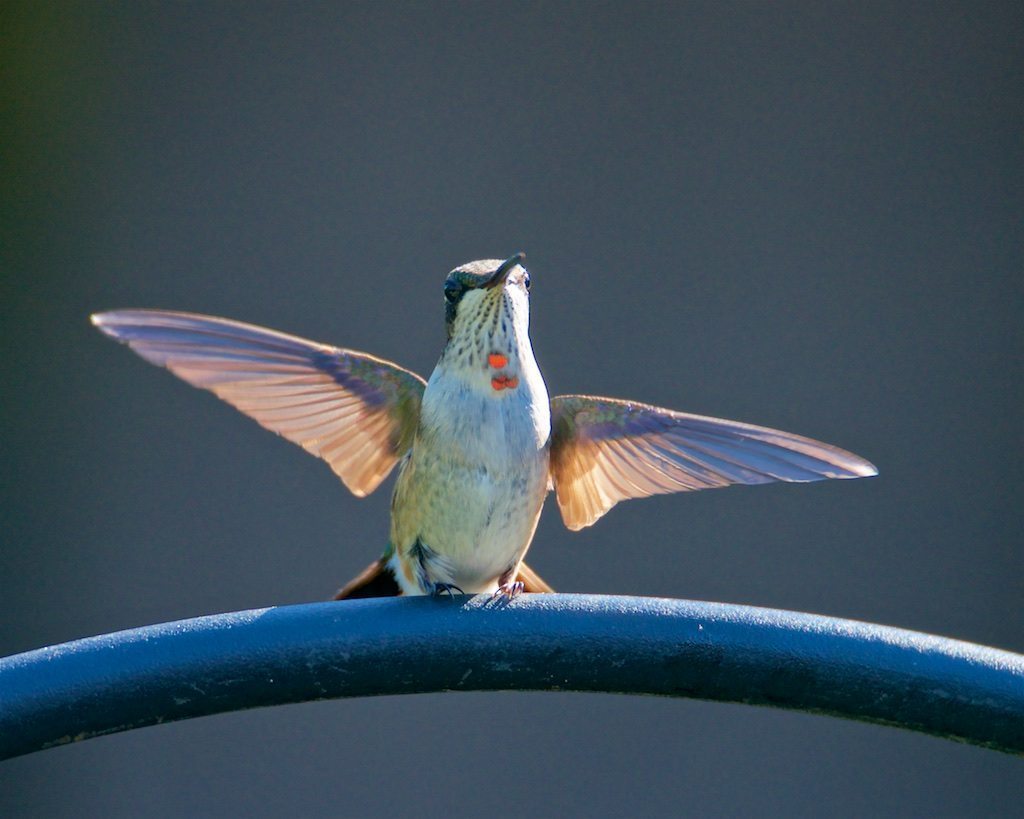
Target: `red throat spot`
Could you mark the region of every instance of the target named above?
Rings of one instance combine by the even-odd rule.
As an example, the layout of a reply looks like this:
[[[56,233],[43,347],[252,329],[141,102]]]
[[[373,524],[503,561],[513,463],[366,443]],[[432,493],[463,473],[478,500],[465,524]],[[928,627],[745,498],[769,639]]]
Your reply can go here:
[[[519,382],[517,377],[513,376],[496,376],[491,379],[491,385],[494,390],[499,391],[506,389],[513,389],[517,387]]]
[[[488,356],[488,362],[490,366],[495,369],[500,369],[506,367],[508,363],[508,360],[506,356],[499,353],[493,353]]]

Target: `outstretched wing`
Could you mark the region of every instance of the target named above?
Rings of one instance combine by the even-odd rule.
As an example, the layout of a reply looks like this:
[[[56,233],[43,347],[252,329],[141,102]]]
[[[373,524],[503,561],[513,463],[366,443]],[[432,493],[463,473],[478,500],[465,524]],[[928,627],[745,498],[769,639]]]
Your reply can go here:
[[[873,464],[845,450],[798,435],[749,424],[682,413],[637,403],[591,396],[558,396],[551,400],[552,427],[551,470],[558,503],[566,526],[574,531],[592,524],[621,500],[658,494],[712,488],[735,484],[757,484],[779,481],[805,482],[831,478],[855,478],[878,474]]]
[[[158,310],[121,310],[94,314],[91,321],[104,333],[125,344],[148,361],[167,368],[192,385],[209,390],[259,423],[325,460],[353,493],[360,497],[374,491],[413,442],[425,382],[420,377],[392,363],[362,353],[341,349],[252,325],[211,316]]]

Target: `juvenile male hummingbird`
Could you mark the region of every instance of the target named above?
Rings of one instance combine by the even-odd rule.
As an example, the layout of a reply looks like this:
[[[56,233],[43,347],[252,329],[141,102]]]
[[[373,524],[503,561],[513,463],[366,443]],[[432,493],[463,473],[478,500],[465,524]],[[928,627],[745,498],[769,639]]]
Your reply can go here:
[[[336,599],[400,594],[491,593],[513,596],[521,591],[552,591],[524,562],[547,492],[553,488],[565,526],[575,531],[592,524],[623,499],[741,484],[875,476],[875,466],[850,452],[794,434],[738,422],[687,414],[629,401],[582,395],[549,396],[528,337],[530,278],[520,252],[505,261],[480,259],[453,269],[443,284],[447,341],[429,382],[389,361],[224,318],[157,310],[120,310],[92,315],[93,324],[149,361],[165,367],[189,383],[211,391],[264,426],[324,459],[355,496],[369,495],[399,463],[391,505],[390,537],[382,556],[337,593]]]

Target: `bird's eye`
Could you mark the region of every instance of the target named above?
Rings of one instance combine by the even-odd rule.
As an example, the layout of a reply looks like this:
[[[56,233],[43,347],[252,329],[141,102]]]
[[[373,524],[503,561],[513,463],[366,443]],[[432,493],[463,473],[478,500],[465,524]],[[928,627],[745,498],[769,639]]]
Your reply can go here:
[[[444,296],[446,301],[450,304],[454,304],[458,301],[462,294],[463,290],[462,286],[456,282],[447,282],[444,287]]]
[[[527,291],[529,291],[531,282],[530,281],[530,276],[528,272],[524,272],[523,281],[524,286]]]

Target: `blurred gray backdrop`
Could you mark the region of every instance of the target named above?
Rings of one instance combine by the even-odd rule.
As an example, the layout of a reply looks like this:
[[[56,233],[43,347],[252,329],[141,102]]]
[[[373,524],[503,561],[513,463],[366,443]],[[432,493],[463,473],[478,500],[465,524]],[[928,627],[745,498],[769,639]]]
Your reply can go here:
[[[583,533],[568,533],[550,504],[529,560],[559,590],[715,599],[867,619],[1024,651],[1022,511],[1022,13],[1020,4],[514,3],[6,3],[3,8],[2,259],[0,653],[205,613],[324,599],[379,552],[386,534],[389,485],[365,501],[352,498],[322,463],[102,337],[87,323],[90,311],[132,305],[221,314],[378,354],[428,374],[443,344],[441,281],[456,263],[526,250],[533,279],[533,343],[552,392],[594,392],[785,428],[836,443],[874,460],[882,475],[872,480],[742,488],[629,502]],[[533,815],[1012,815],[1020,811],[1024,768],[1012,757],[885,728],[742,706],[592,695],[507,693],[340,701],[226,715],[95,740],[0,764],[2,816],[467,815],[521,810]]]

